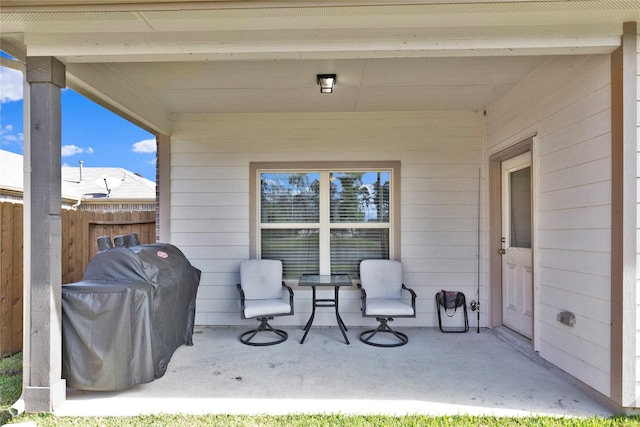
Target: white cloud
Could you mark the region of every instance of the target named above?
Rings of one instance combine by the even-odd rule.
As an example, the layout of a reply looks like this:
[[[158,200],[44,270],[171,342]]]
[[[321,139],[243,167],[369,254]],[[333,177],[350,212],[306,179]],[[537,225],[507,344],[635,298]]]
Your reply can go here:
[[[148,140],[144,140],[134,143],[132,149],[132,150],[137,153],[155,153],[156,151],[156,140],[154,139],[146,139]]]
[[[77,146],[75,145],[66,145],[61,147],[61,153],[62,157],[66,157],[75,155],[83,153],[92,154],[94,151],[92,147],[89,147],[85,149]]]
[[[22,100],[23,96],[23,79],[22,72],[5,67],[0,67],[0,103],[2,103]]]
[[[15,133],[12,125],[7,125],[0,128],[0,145],[16,145],[23,146],[23,133]]]
[[[62,157],[72,156],[73,155],[78,154],[84,152],[81,148],[74,145],[64,145],[66,146],[62,146]]]

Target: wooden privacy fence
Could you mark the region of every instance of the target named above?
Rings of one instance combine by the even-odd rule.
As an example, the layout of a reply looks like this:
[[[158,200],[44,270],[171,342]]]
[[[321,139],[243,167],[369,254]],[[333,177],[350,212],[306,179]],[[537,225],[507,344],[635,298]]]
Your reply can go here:
[[[152,211],[118,212],[100,212],[63,210],[61,215],[62,229],[62,284],[81,281],[88,261],[98,252],[97,237],[110,235],[112,239],[117,235],[138,234],[141,244],[155,243],[156,230],[155,221],[156,213]],[[0,207],[0,358],[22,350],[23,314],[23,204],[3,202]]]
[[[23,208],[22,204],[0,203],[0,358],[22,350],[23,290]]]

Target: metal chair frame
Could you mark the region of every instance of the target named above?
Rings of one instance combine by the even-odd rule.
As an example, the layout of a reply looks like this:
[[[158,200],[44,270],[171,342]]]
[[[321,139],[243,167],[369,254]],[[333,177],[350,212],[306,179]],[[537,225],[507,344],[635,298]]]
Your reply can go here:
[[[240,341],[244,344],[254,346],[267,346],[282,343],[288,339],[288,335],[286,331],[274,328],[267,322],[277,316],[294,315],[293,295],[294,297],[293,290],[282,281],[282,288],[289,291],[289,303],[291,308],[290,312],[263,316],[247,317],[245,315],[245,295],[240,283],[236,284],[240,294],[241,316],[244,319],[254,318],[260,322],[259,326],[256,328],[241,334]],[[257,336],[261,332],[270,332],[275,334],[279,337],[271,341],[261,342],[253,342],[252,339]]]
[[[454,313],[449,316],[448,309],[443,304],[439,297],[440,292],[437,293],[435,298],[437,311],[438,323],[440,331],[444,333],[466,333],[469,329],[469,325],[468,314],[466,304],[466,297],[463,292],[459,292],[462,303],[459,307],[454,308]],[[464,324],[461,328],[449,327],[443,327],[442,323],[441,310],[445,310],[446,317],[452,317],[460,307],[462,307],[463,313],[463,318]]]
[[[365,331],[360,334],[360,340],[366,344],[378,347],[397,347],[402,346],[408,343],[408,338],[406,334],[394,330],[387,324],[395,319],[393,318],[416,318],[416,312],[415,303],[416,297],[416,293],[411,289],[402,284],[402,289],[410,293],[411,297],[411,305],[413,313],[412,315],[399,315],[391,316],[369,315],[366,314],[366,292],[362,285],[358,283],[358,287],[361,291],[362,307],[362,313],[363,317],[374,317],[381,324],[375,329]],[[396,343],[392,343],[388,344],[372,341],[372,338],[378,333],[388,333],[400,340]]]

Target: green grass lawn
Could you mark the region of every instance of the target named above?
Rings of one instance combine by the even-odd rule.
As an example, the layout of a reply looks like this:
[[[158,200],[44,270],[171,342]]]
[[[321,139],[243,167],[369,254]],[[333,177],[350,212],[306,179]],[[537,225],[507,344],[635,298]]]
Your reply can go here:
[[[22,388],[22,354],[19,353],[13,356],[4,358],[0,358],[0,425],[4,424],[10,417],[9,408],[20,396]]]
[[[16,423],[33,422],[39,427],[58,426],[100,427],[133,426],[177,426],[272,427],[305,427],[309,426],[362,427],[400,426],[479,427],[515,426],[520,427],[600,427],[629,426],[640,427],[640,417],[584,418],[522,417],[515,418],[505,417],[451,416],[408,416],[398,417],[376,416],[320,415],[255,416],[209,415],[198,416],[186,415],[155,415],[131,417],[56,417],[50,414],[25,414],[12,418],[8,411],[11,406],[20,396],[22,385],[22,354],[0,359],[0,425]]]
[[[596,419],[597,418],[579,419],[537,417],[523,418],[510,418],[455,416],[436,417],[422,416],[393,417],[375,416],[310,415],[270,416],[230,416],[214,415],[206,416],[162,415],[126,417],[84,418],[55,417],[51,415],[42,416],[22,416],[10,422],[19,422],[34,421],[39,427],[44,426],[148,426],[216,426],[233,427],[237,426],[294,427],[323,426],[348,427],[417,426],[458,427],[530,426],[543,427],[595,427],[636,426],[640,425],[638,419],[628,418]]]
[[[129,417],[106,417],[102,418],[72,417],[56,417],[52,415],[24,415],[11,420],[10,422],[19,422],[34,421],[38,427],[53,426],[98,426],[102,427],[115,426],[196,426],[253,427],[257,426],[272,427],[306,427],[310,426],[361,427],[401,426],[478,427],[514,426],[521,427],[593,427],[640,426],[640,419],[626,417],[619,417],[606,419],[596,418],[583,419],[539,417],[517,418],[508,418],[465,416],[410,416],[398,417],[376,416],[318,415],[258,416],[207,415],[203,416],[175,415],[160,415]]]

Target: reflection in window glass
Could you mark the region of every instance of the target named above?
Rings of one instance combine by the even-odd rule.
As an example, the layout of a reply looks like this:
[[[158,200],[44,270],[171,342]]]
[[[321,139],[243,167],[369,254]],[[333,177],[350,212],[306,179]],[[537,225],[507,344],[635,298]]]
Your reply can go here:
[[[330,237],[331,267],[332,273],[346,273],[353,277],[359,277],[359,265],[362,260],[367,259],[389,259],[389,229],[364,229],[350,228],[348,229],[332,229]]]
[[[260,181],[261,211],[261,223],[307,223],[319,221],[319,173],[262,173]]]
[[[334,223],[343,222],[389,222],[389,186],[390,176],[389,172],[336,172],[330,174],[331,192],[331,216],[330,220]]]
[[[315,273],[344,272],[356,279],[359,275],[359,264],[362,259],[389,259],[391,234],[390,192],[391,174],[390,170],[372,171],[350,171],[309,170],[305,171],[263,171],[259,173],[260,197],[259,230],[260,258],[282,260],[286,279],[297,277],[304,273]]]
[[[510,246],[520,248],[531,248],[531,189],[530,166],[509,174],[511,212],[510,219]]]
[[[283,269],[288,276],[299,276],[305,273],[319,273],[319,229],[263,229],[261,233],[261,258],[279,260],[283,262]]]

